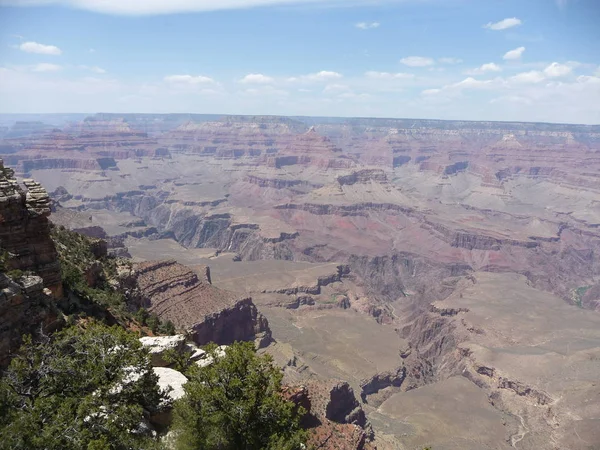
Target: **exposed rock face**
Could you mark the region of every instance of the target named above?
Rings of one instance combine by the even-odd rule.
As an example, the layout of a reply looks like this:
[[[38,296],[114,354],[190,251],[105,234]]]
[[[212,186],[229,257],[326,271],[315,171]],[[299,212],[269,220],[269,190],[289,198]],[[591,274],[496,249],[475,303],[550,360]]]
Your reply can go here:
[[[347,450],[360,450],[373,448],[370,443],[373,437],[371,427],[367,422],[364,412],[355,397],[352,389],[347,383],[332,380],[328,382],[312,382],[305,386],[293,388],[288,387],[283,393],[287,398],[304,407],[309,412],[308,417],[304,420],[307,426],[311,429],[309,442],[317,448],[336,450],[340,449]]]
[[[50,289],[55,297],[62,297],[62,286],[60,274],[60,269],[54,244],[49,235],[50,224],[48,220],[50,213],[48,194],[40,185],[32,180],[25,180],[24,183],[29,191],[24,191],[15,180],[0,174],[0,245],[4,251],[8,252],[7,270],[31,271],[40,275],[44,281],[44,286]],[[0,169],[4,174],[5,168],[0,160]]]
[[[200,346],[211,342],[219,344],[230,344],[235,341],[256,339],[259,346],[267,345],[270,340],[270,331],[266,318],[259,313],[250,299],[213,287],[207,279],[208,275],[202,280],[192,270],[171,260],[146,262],[135,264],[127,282],[130,288],[129,297],[136,307],[143,306],[163,319],[172,321],[178,329],[184,329],[191,332],[193,340]]]
[[[329,395],[329,401],[326,406],[325,413],[325,417],[335,422],[342,423],[350,423],[358,425],[362,427],[366,426],[366,418],[364,412],[360,406],[354,395],[353,389],[345,382],[340,382],[331,387]]]
[[[12,170],[5,168],[0,159],[0,247],[4,268],[8,272],[35,273],[35,276],[24,276],[12,282],[4,273],[0,273],[0,285],[2,289],[0,296],[0,364],[5,363],[9,352],[18,348],[22,334],[32,332],[34,328],[53,320],[47,306],[51,299],[48,294],[56,298],[62,297],[62,284],[57,253],[53,242],[50,237],[50,225],[48,219],[50,212],[48,195],[40,185],[32,180],[25,180],[26,192],[21,188],[12,176]]]
[[[9,355],[20,346],[23,334],[31,333],[38,331],[40,327],[46,327],[57,319],[48,307],[52,299],[48,290],[44,288],[43,280],[38,276],[25,276],[14,282],[5,273],[0,273],[0,368],[5,367],[9,361]]]
[[[317,295],[337,294],[338,307],[372,315],[411,343],[397,352],[404,366],[386,365],[381,373],[369,372],[363,383],[350,382],[372,406],[387,395],[401,396],[460,374],[471,379],[494,404],[521,405],[502,409],[519,415],[532,431],[517,437],[519,448],[543,448],[543,436],[532,446],[534,433],[549,434],[545,418],[555,429],[574,429],[578,435],[595,426],[581,420],[579,430],[569,426],[573,417],[599,417],[583,396],[572,401],[588,411],[566,406],[577,394],[559,389],[546,393],[540,377],[524,378],[540,354],[548,352],[548,373],[558,373],[575,348],[586,347],[578,357],[591,366],[596,359],[597,344],[578,344],[546,350],[547,340],[530,340],[536,346],[524,356],[525,363],[508,364],[486,357],[490,351],[512,359],[522,350],[513,339],[520,330],[540,331],[529,324],[495,333],[495,326],[515,323],[527,315],[523,303],[481,316],[479,323],[467,320],[487,306],[482,300],[489,289],[474,293],[472,304],[463,304],[462,291],[443,303],[464,281],[485,273],[518,273],[527,276],[527,286],[557,294],[573,308],[600,309],[600,233],[600,126],[414,120],[167,116],[98,116],[62,133],[2,141],[0,151],[10,162],[35,171],[34,175],[54,189],[62,185],[69,190],[56,193],[72,208],[84,211],[102,210],[109,215],[128,212],[156,228],[154,234],[171,237],[190,250],[201,247],[236,253],[245,261],[272,259],[348,264],[352,270],[350,277],[323,279],[324,283],[264,286],[252,292],[257,304],[268,305],[266,296],[291,297],[275,300],[292,308],[285,313],[302,318]],[[183,276],[164,289],[149,288],[158,299],[171,288],[183,306],[155,305],[156,309],[184,319],[195,314],[200,339],[228,339],[226,322],[256,322],[242,296],[238,307],[228,303],[214,308],[220,313],[198,313],[187,293],[195,283]],[[330,428],[320,436],[333,448],[345,448],[334,439],[337,431],[354,427],[327,419],[325,409],[321,415]],[[582,380],[581,372],[561,375],[561,384]],[[362,294],[337,289],[351,278]],[[287,330],[276,336],[281,344],[299,345],[293,336],[286,341]],[[487,342],[487,352],[481,352],[482,342],[506,336],[507,342]],[[324,329],[333,323],[328,311],[323,311]],[[316,352],[313,369],[324,352],[322,345]],[[557,445],[575,448],[555,434]],[[501,293],[512,286],[510,282],[494,290]],[[540,298],[541,312],[549,307]],[[402,441],[405,429],[395,431]],[[516,351],[501,352],[512,345]]]
[[[346,176],[342,176],[338,177],[337,181],[342,185],[350,185],[358,183],[366,183],[372,181],[383,183],[387,182],[387,177],[383,170],[359,170],[361,171],[356,171],[351,174]]]
[[[377,374],[369,380],[366,380],[361,383],[361,397],[363,401],[367,401],[367,396],[376,393],[382,389],[390,387],[400,387],[406,378],[406,367],[401,367],[396,370]]]

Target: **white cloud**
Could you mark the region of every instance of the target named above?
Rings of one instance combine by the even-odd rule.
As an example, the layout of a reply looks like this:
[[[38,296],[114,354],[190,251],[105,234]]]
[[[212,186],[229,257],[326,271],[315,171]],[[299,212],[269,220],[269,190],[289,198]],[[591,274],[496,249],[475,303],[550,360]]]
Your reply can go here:
[[[544,73],[536,70],[532,71],[520,73],[510,78],[511,81],[518,83],[539,83],[545,79]]]
[[[59,65],[47,63],[41,63],[34,66],[33,66],[31,70],[35,72],[56,72],[61,70],[63,68]]]
[[[340,84],[329,84],[324,88],[323,92],[326,93],[335,93],[347,91],[350,89],[349,86]]]
[[[503,57],[504,60],[516,60],[521,58],[526,49],[524,46],[508,51]]]
[[[83,70],[87,70],[97,74],[105,74],[106,72],[107,71],[97,66],[91,66],[83,65],[79,65],[78,68]]]
[[[200,75],[199,76],[185,75],[170,75],[172,76],[167,76],[163,79],[169,83],[178,84],[196,85],[207,84],[212,84],[216,82],[212,78]]]
[[[459,64],[463,62],[463,60],[459,58],[448,57],[444,57],[439,59],[438,58],[438,62],[442,64],[447,64],[452,65]]]
[[[427,57],[415,56],[411,56],[400,59],[401,63],[410,67],[425,67],[434,65],[435,61],[431,58]]]
[[[508,96],[503,96],[495,98],[490,100],[490,104],[512,103],[513,104],[530,105],[534,104],[532,100],[526,97],[519,95],[506,95]]]
[[[473,75],[477,75],[482,74],[493,72],[498,72],[502,70],[502,68],[496,64],[492,62],[493,63],[487,63],[477,68],[467,71],[467,74]]]
[[[522,24],[521,20],[515,17],[511,18],[507,18],[495,23],[490,22],[483,27],[485,28],[496,31],[508,29]]]
[[[393,73],[385,72],[369,71],[365,73],[366,78],[377,79],[391,80],[396,79],[409,79],[414,78],[414,74],[406,73]]]
[[[329,81],[343,78],[343,75],[337,72],[331,71],[320,71],[320,72],[288,78],[288,82],[325,82]]]
[[[244,96],[249,96],[253,97],[260,96],[265,96],[281,98],[289,96],[289,92],[281,89],[277,89],[271,86],[260,86],[260,87],[244,89],[241,93]]]
[[[572,74],[564,78],[549,78],[537,83],[519,83],[507,77],[488,76],[453,78],[453,74],[420,74],[413,80],[399,82],[369,79],[363,74],[321,84],[289,84],[288,95],[280,89],[269,90],[270,85],[244,85],[229,83],[239,89],[227,90],[218,84],[206,84],[174,86],[160,80],[154,83],[119,81],[106,75],[82,78],[74,76],[64,77],[53,74],[31,72],[31,66],[0,68],[0,112],[67,112],[75,110],[91,113],[104,109],[122,113],[132,110],[147,113],[183,112],[291,115],[306,115],[441,118],[455,120],[498,120],[585,123],[600,123],[600,73],[593,75],[599,66],[589,68],[579,67],[576,75]],[[323,90],[326,84],[347,84],[351,90],[324,95]],[[391,90],[384,86],[401,84],[404,89]],[[535,70],[543,72],[550,62]],[[247,88],[255,88],[250,92],[242,92]],[[71,67],[64,65],[64,73]]]
[[[171,14],[189,12],[199,12],[220,10],[245,9],[260,7],[282,5],[299,5],[303,4],[314,5],[323,5],[346,6],[348,0],[0,0],[0,6],[6,5],[27,6],[56,4],[73,8],[109,14],[122,15],[150,15]],[[370,4],[371,0],[359,0],[351,2],[351,4]],[[383,0],[387,3],[400,3],[406,0]]]
[[[339,73],[331,71],[320,71],[320,72],[313,74],[308,75],[308,78],[312,80],[318,80],[316,81],[325,80],[338,79],[343,77],[344,76]]]
[[[269,84],[274,82],[273,78],[262,74],[256,73],[257,74],[253,73],[247,75],[239,81],[239,83],[246,84]]]
[[[570,74],[572,71],[571,67],[554,62],[544,69],[544,74],[548,77],[554,78],[555,77],[561,77]]]
[[[53,45],[46,45],[35,42],[29,41],[30,42],[25,42],[19,45],[18,48],[23,51],[29,53],[41,54],[50,55],[61,55],[62,52],[61,49]]]
[[[90,53],[95,53],[96,50],[93,48],[91,48],[87,51]]]
[[[362,30],[366,30],[378,28],[380,25],[380,23],[378,22],[361,22],[356,24],[355,23],[355,27]]]
[[[505,84],[503,78],[497,78],[489,80],[478,80],[472,77],[468,77],[461,81],[443,86],[444,87],[423,90],[421,94],[429,97],[436,96],[440,94],[443,94],[448,97],[457,97],[463,90],[470,89],[491,89],[501,87]]]
[[[363,93],[358,94],[354,92],[344,92],[337,97],[341,99],[360,100],[368,100],[372,98],[371,94]]]
[[[456,88],[460,89],[465,88],[470,88],[472,89],[488,87],[492,86],[495,82],[500,80],[478,80],[472,77],[469,77],[459,82],[451,85],[452,88]]]

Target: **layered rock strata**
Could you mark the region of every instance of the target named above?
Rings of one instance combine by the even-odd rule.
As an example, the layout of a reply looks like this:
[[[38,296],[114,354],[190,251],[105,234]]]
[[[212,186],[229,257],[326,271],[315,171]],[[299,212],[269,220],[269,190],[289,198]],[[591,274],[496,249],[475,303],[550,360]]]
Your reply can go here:
[[[39,184],[32,180],[24,180],[27,191],[23,190],[12,176],[12,172],[4,167],[0,159],[0,246],[6,254],[6,271],[19,270],[23,272],[33,272],[37,274],[43,279],[44,287],[49,288],[55,298],[62,297],[62,285],[57,252],[53,242],[50,237],[50,223],[48,219],[50,212],[49,195]]]
[[[131,272],[126,275],[128,287],[128,296],[135,307],[144,307],[149,311],[156,314],[164,321],[170,320],[179,329],[189,331],[196,344],[203,345],[212,342],[219,344],[230,344],[236,341],[255,340],[259,348],[270,343],[271,335],[267,320],[256,308],[251,298],[238,295],[218,288],[210,284],[210,276],[208,270],[203,280],[190,269],[171,260],[166,261],[152,261],[134,264]]]

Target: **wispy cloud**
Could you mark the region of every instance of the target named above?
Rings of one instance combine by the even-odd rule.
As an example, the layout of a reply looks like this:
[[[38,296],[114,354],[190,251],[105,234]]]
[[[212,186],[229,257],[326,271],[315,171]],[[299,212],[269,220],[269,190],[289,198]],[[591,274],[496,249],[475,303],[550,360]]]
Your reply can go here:
[[[464,90],[475,89],[473,90],[486,89],[488,90],[503,84],[503,79],[499,78],[488,80],[478,80],[472,77],[468,77],[461,81],[446,85],[440,88],[426,89],[421,92],[422,95],[430,97],[431,96],[436,96],[440,94],[444,94],[453,96],[457,96]]]
[[[194,76],[186,74],[187,75],[173,75],[167,76],[163,79],[169,83],[187,85],[193,85],[214,84],[215,80],[211,78],[202,75]]]
[[[526,49],[526,48],[522,46],[507,52],[505,54],[503,57],[504,60],[516,60],[521,58]]]
[[[554,62],[544,69],[544,74],[548,77],[553,78],[566,76],[572,72],[572,68],[567,65],[562,64]]]
[[[62,53],[61,49],[56,46],[52,45],[46,45],[31,41],[25,42],[17,46],[22,51],[29,53],[41,54],[48,55],[61,55]]]
[[[295,77],[291,77],[286,81],[293,82],[303,81],[314,82],[325,82],[339,79],[343,78],[343,75],[337,72],[331,71],[320,71],[320,72],[303,75]]]
[[[507,18],[495,23],[490,22],[483,27],[485,28],[497,31],[503,30],[518,26],[522,24],[521,20],[515,17],[511,18]]]
[[[0,5],[12,5],[25,7],[39,5],[61,5],[73,8],[114,15],[150,15],[173,14],[189,12],[197,12],[238,9],[246,9],[260,7],[282,5],[324,5],[345,6],[349,3],[359,5],[371,5],[371,0],[354,0],[350,3],[346,0],[167,0],[33,0],[0,0]],[[388,3],[401,3],[406,0],[382,0]]]
[[[274,78],[258,73],[251,73],[239,80],[239,83],[246,84],[269,84],[274,82]]]
[[[324,93],[338,93],[347,91],[350,89],[349,86],[340,84],[328,84],[323,90]]]
[[[356,24],[355,23],[355,27],[362,30],[366,30],[378,28],[380,25],[380,23],[378,22],[361,22]]]
[[[492,62],[484,64],[477,68],[467,71],[466,73],[470,75],[478,75],[493,72],[499,72],[503,69],[502,68],[496,64]]]
[[[400,62],[405,65],[411,67],[424,67],[431,66],[435,64],[435,62],[432,58],[419,56],[411,56],[400,59]]]
[[[459,64],[463,62],[463,60],[459,58],[449,57],[442,57],[444,58],[439,58],[438,61],[441,64],[445,64],[452,65]]]
[[[48,63],[40,63],[34,66],[33,66],[31,70],[35,72],[56,72],[61,70],[62,68],[60,65]]]
[[[80,65],[76,67],[82,70],[86,70],[97,74],[105,74],[106,72],[106,70],[97,66]]]
[[[534,84],[539,83],[545,79],[544,73],[539,71],[531,71],[520,73],[510,78],[511,81],[518,83],[522,83],[527,84],[532,83]]]
[[[409,79],[414,78],[414,74],[406,73],[395,73],[385,72],[369,71],[365,73],[365,77],[372,79],[382,79],[386,80],[401,79]]]

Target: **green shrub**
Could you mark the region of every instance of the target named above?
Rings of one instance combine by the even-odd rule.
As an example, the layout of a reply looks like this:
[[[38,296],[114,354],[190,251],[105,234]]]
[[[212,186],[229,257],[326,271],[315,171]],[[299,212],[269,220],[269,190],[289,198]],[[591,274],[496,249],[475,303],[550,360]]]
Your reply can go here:
[[[8,276],[15,281],[18,281],[24,274],[23,270],[15,269],[7,272],[7,276]]]
[[[157,386],[157,377],[151,369],[148,354],[136,338],[121,328],[92,323],[86,330],[74,327],[66,329],[39,343],[28,338],[0,381],[0,447],[17,450],[56,449],[153,449],[157,444],[147,435],[132,433],[143,420],[144,411],[155,411],[163,397]],[[140,374],[138,378],[123,383],[131,373]]]
[[[227,348],[225,357],[218,357],[215,345],[206,349],[214,360],[213,364],[196,370],[192,374],[189,382],[184,386],[187,395],[175,404],[174,415],[177,440],[176,446],[177,450],[193,450],[197,449],[214,450],[232,450],[236,449],[257,450],[267,449],[274,450],[295,450],[301,448],[306,436],[300,427],[299,421],[302,411],[296,411],[294,404],[285,400],[281,395],[282,371],[275,367],[269,355],[258,356],[252,343],[236,343]]]

